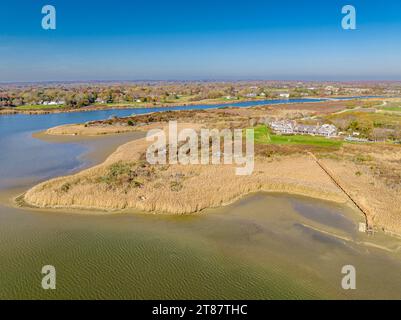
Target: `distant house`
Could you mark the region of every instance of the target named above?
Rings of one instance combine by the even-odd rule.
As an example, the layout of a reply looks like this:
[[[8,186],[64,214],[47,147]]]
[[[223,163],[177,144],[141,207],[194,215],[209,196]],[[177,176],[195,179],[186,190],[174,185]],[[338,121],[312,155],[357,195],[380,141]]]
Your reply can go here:
[[[345,138],[346,141],[351,142],[356,142],[365,143],[370,142],[369,140],[364,138],[360,138],[348,136],[348,137]]]
[[[94,101],[97,103],[105,103],[105,101],[103,99],[99,98],[98,98]]]
[[[317,125],[310,125],[298,124],[294,121],[283,120],[281,121],[273,121],[269,123],[270,128],[275,132],[279,134],[293,134],[312,135],[316,135],[328,137],[333,137],[337,136],[337,128],[333,125],[329,124]]]
[[[401,92],[400,90],[389,89],[387,90],[383,90],[383,93],[394,94],[400,94]]]
[[[290,95],[289,93],[281,93],[280,92],[279,97],[287,99],[291,96]]]
[[[337,129],[334,125],[328,124],[322,124],[318,129],[318,135],[320,135],[328,137],[333,137],[337,135]]]
[[[44,101],[43,100],[42,105],[60,105],[65,103],[65,101],[59,100],[55,101]]]

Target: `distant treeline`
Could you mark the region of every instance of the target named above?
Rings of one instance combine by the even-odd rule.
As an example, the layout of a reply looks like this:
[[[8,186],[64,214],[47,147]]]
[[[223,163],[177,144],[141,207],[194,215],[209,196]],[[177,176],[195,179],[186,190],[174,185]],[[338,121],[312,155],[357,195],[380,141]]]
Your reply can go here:
[[[175,82],[125,83],[108,84],[104,83],[82,84],[57,84],[17,85],[0,87],[0,107],[13,107],[26,105],[59,104],[74,108],[78,108],[94,104],[127,103],[166,103],[179,101],[184,102],[203,101],[201,100],[223,98],[229,100],[248,98],[276,98],[288,93],[291,97],[302,97],[319,95],[348,94],[352,92],[353,87],[361,87],[361,84],[351,86],[343,84],[288,82],[256,81],[250,82],[242,81],[240,82]],[[380,94],[385,89],[377,85],[364,86],[363,93]]]

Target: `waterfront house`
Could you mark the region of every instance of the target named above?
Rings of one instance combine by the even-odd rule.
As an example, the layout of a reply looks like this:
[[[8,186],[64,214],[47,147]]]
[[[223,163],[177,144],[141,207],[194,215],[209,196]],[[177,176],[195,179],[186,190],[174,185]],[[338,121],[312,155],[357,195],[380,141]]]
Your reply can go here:
[[[328,124],[324,124],[318,128],[318,135],[320,135],[328,137],[333,137],[337,135],[337,129],[334,125]]]
[[[269,123],[270,128],[275,132],[281,134],[294,134],[294,123],[291,121],[273,121]]]
[[[271,121],[269,124],[270,128],[277,134],[291,134],[314,135],[318,135],[328,137],[333,137],[337,136],[337,128],[333,125],[329,124],[317,125],[313,125],[297,124],[295,121],[284,120],[280,121]]]
[[[44,101],[40,104],[45,105],[51,106],[54,105],[60,105],[65,103],[65,101],[61,100],[52,101],[54,100],[50,101]]]

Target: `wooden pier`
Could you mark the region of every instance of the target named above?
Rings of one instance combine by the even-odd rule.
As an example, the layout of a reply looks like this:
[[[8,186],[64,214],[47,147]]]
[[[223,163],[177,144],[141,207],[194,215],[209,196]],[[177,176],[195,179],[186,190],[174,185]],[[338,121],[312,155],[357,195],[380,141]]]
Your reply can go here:
[[[365,218],[366,228],[366,233],[370,234],[374,234],[374,231],[373,226],[370,225],[369,222],[367,210],[362,207],[357,201],[357,200],[353,198],[341,184],[327,168],[319,160],[313,153],[309,152],[308,151],[309,154],[312,158],[317,164],[330,178],[333,182],[347,197],[358,209],[358,210],[362,212]]]

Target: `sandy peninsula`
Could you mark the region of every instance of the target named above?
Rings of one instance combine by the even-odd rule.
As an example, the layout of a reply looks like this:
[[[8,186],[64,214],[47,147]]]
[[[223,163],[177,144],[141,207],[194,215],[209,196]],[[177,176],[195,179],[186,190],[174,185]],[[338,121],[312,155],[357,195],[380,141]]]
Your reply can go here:
[[[318,166],[313,159],[307,156],[288,156],[273,160],[264,160],[260,157],[256,158],[254,174],[247,176],[236,176],[234,165],[149,165],[144,158],[144,154],[149,143],[144,139],[139,139],[119,147],[104,163],[71,176],[53,179],[40,184],[26,192],[24,200],[27,204],[38,207],[99,209],[104,210],[136,209],[150,212],[180,214],[199,212],[203,209],[228,204],[246,194],[259,191],[284,192],[340,202],[347,202],[346,198]]]
[[[401,234],[401,211],[397,203],[401,200],[399,178],[401,170],[401,146],[383,143],[367,144],[343,144],[339,147],[325,147],[313,145],[297,145],[261,143],[255,145],[255,166],[252,176],[235,176],[235,165],[149,165],[145,158],[145,152],[149,144],[144,138],[123,144],[101,164],[74,175],[52,179],[35,186],[24,194],[23,201],[28,205],[44,208],[76,208],[112,211],[119,210],[139,210],[154,213],[185,214],[198,212],[206,208],[221,206],[232,202],[247,194],[260,191],[288,193],[344,203],[362,208],[361,221],[366,220],[372,229]],[[117,133],[126,130],[146,131],[151,128],[165,128],[168,120],[179,119],[181,124],[193,128],[235,128],[256,127],[265,121],[266,115],[285,118],[310,116],[342,111],[337,104],[322,105],[311,104],[297,108],[293,106],[271,107],[258,107],[249,109],[231,108],[221,110],[168,112],[65,126],[49,129],[47,135],[74,135],[81,136]]]

